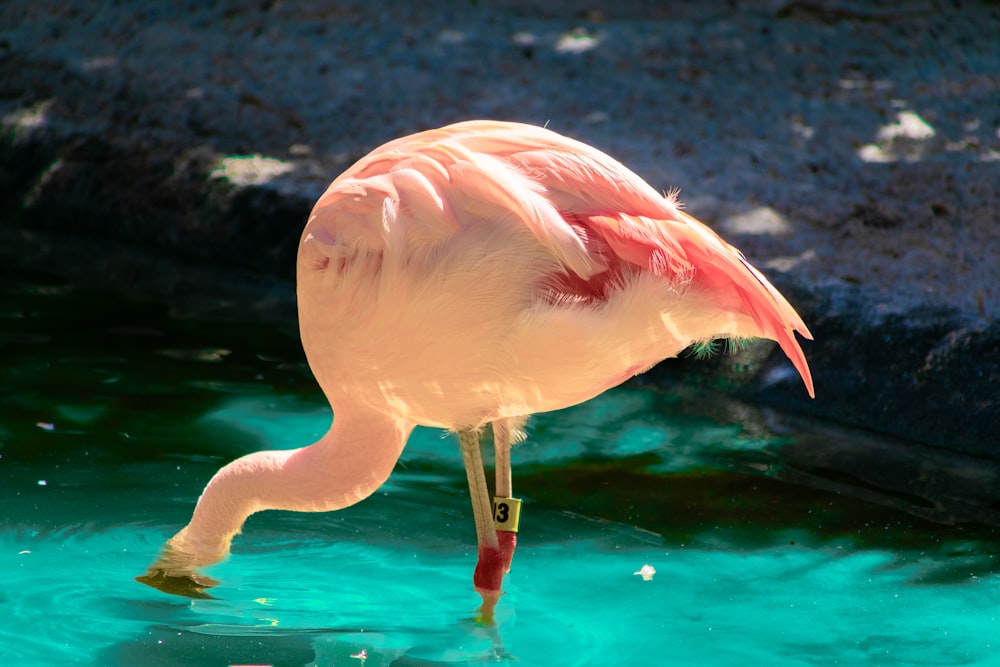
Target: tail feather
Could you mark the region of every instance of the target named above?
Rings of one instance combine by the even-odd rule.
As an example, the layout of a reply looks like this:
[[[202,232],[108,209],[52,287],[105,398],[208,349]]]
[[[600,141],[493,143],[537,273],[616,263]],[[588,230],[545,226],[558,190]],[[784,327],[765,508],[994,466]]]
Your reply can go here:
[[[673,280],[697,276],[704,283],[721,292],[732,291],[739,297],[734,306],[752,319],[763,335],[776,341],[799,373],[810,396],[814,398],[814,385],[805,356],[795,336],[795,331],[811,341],[812,335],[796,311],[757,269],[750,265],[739,251],[728,244],[704,224],[678,209],[674,220],[654,220],[646,217],[620,214],[581,216],[592,233],[599,235],[621,259]]]

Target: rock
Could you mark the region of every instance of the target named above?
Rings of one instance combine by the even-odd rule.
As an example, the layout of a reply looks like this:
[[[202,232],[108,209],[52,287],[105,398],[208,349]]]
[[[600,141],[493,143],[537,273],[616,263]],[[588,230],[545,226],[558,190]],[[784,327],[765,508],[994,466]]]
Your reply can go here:
[[[668,383],[694,376],[738,395],[951,450],[998,459],[1000,334],[1000,119],[996,104],[1000,81],[1000,9],[994,4],[897,3],[868,9],[857,3],[753,2],[733,11],[711,3],[662,6],[633,0],[589,5],[583,12],[573,2],[421,3],[336,2],[175,4],[140,2],[111,5],[74,0],[11,0],[0,7],[0,260],[64,273],[72,279],[182,299],[210,291],[238,295],[265,317],[292,317],[294,250],[311,204],[339,172],[382,140],[472,116],[542,123],[605,149],[664,191],[678,186],[690,212],[718,228],[789,296],[817,337],[805,347],[816,381],[817,399],[810,402],[785,361],[766,344],[708,362],[666,362],[644,380]]]
[[[749,401],[755,401],[945,449],[1000,460],[994,435],[1000,424],[1000,323],[967,316],[956,309],[917,306],[900,312],[884,312],[872,298],[855,286],[817,290],[814,285],[777,285],[798,307],[816,339],[803,345],[815,378],[817,398],[811,401],[804,392],[800,378],[774,343],[760,341],[733,355],[722,355],[706,360],[687,358],[665,362],[652,371],[653,381],[676,383],[695,376],[704,384],[722,388]]]

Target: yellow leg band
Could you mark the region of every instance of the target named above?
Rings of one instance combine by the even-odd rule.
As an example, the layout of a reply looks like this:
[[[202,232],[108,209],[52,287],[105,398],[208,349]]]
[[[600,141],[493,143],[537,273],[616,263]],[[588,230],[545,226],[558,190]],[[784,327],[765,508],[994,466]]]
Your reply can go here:
[[[508,498],[496,497],[493,502],[493,509],[495,528],[499,530],[514,532],[518,531],[521,507],[521,500],[516,498]]]

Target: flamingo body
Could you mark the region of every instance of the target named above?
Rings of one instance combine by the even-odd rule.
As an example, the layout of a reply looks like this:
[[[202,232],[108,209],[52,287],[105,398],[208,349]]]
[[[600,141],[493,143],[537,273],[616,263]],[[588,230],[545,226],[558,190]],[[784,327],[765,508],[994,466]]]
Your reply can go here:
[[[377,148],[337,178],[317,202],[302,235],[297,265],[300,331],[308,362],[334,411],[333,427],[320,441],[296,451],[251,453],[220,470],[205,489],[190,523],[172,539],[144,579],[197,578],[196,568],[223,558],[248,513],[270,508],[319,511],[345,507],[369,495],[388,477],[412,429],[419,424],[458,431],[472,492],[480,550],[475,582],[490,612],[514,549],[514,536],[493,530],[476,434],[483,425],[493,422],[499,460],[506,459],[512,436],[528,415],[582,403],[696,342],[722,337],[763,337],[776,340],[799,372],[811,396],[814,389],[807,364],[794,333],[811,336],[794,309],[740,253],[621,164],[592,147],[539,127],[494,121],[469,121],[401,138]],[[504,480],[496,485],[510,491],[509,462]]]
[[[573,405],[589,399],[698,341],[721,337],[768,337],[779,341],[812,391],[806,361],[791,331],[809,332],[789,304],[737,251],[613,159],[586,145],[534,126],[473,120],[390,142],[365,157],[334,181],[317,203],[302,236],[297,271],[302,341],[312,370],[336,409],[337,396],[359,397],[376,410],[413,423],[456,429]]]

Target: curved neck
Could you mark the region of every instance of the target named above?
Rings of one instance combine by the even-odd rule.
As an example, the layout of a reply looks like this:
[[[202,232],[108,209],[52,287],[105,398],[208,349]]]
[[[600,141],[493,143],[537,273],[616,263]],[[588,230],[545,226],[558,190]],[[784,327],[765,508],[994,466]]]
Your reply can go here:
[[[335,510],[352,505],[369,496],[387,479],[404,447],[413,425],[396,421],[384,415],[358,405],[338,405],[332,426],[322,438],[311,445],[299,449],[255,452],[229,463],[213,476],[199,499],[190,523],[170,541],[171,547],[193,557],[196,565],[205,565],[222,559],[227,554],[232,537],[239,532],[246,518],[255,512],[270,509],[316,512]]]

